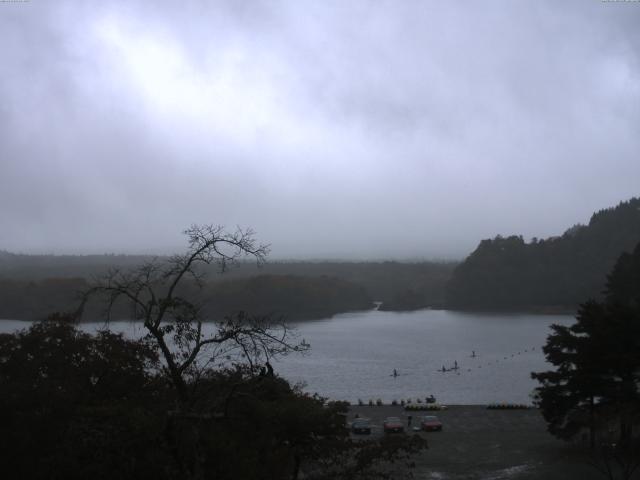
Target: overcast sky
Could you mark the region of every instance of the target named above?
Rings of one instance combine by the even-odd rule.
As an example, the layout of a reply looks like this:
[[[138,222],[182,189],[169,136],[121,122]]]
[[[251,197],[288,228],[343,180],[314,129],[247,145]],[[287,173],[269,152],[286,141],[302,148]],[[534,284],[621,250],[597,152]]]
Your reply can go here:
[[[587,223],[592,212],[640,194],[640,3],[588,1],[265,1],[46,1],[0,2],[0,250],[33,253],[165,252],[185,245],[180,232],[194,222],[252,227],[261,241],[272,244],[272,258],[462,259],[484,238],[512,234],[542,237],[560,234],[574,223]]]

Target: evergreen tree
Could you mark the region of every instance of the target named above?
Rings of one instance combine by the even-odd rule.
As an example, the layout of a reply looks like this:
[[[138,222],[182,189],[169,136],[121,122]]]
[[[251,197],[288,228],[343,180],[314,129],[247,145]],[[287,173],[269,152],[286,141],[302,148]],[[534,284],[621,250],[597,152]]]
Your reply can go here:
[[[613,422],[618,423],[619,443],[624,446],[633,439],[632,427],[640,418],[640,304],[638,300],[640,296],[640,243],[631,254],[625,254],[621,256],[608,279],[604,302],[589,301],[581,305],[576,318],[577,322],[570,326],[552,325],[553,331],[543,349],[548,361],[557,368],[552,371],[532,373],[532,377],[542,384],[536,391],[537,401],[549,426],[549,431],[560,438],[570,439],[586,427],[590,430],[591,445],[594,446],[598,428],[611,428]]]

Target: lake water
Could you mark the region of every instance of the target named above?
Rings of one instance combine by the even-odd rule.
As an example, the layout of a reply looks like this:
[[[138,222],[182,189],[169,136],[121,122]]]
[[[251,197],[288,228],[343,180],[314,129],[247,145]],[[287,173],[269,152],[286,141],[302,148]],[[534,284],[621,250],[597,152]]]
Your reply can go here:
[[[573,324],[573,317],[564,315],[498,314],[468,313],[438,310],[422,310],[407,313],[372,311],[342,314],[326,319],[295,324],[299,337],[312,345],[310,352],[304,355],[292,355],[272,363],[277,373],[293,382],[306,382],[305,390],[326,397],[354,402],[381,399],[386,403],[394,400],[423,398],[431,393],[441,404],[484,404],[498,402],[531,403],[530,393],[537,384],[530,377],[530,372],[548,369],[541,348],[545,341],[552,323]],[[141,326],[126,322],[112,322],[111,328],[135,337],[141,333]],[[26,327],[28,323],[6,320],[0,322],[0,331],[7,332]],[[101,324],[83,324],[83,329],[92,330],[102,326]],[[460,369],[442,372],[442,366],[453,367],[456,361]],[[399,376],[392,376],[395,368]]]

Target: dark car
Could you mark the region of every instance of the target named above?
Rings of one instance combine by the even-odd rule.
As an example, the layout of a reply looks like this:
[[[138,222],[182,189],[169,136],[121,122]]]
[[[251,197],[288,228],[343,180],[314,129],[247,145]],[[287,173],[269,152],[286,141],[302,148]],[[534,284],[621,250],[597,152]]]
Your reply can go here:
[[[404,426],[400,418],[396,417],[387,417],[383,424],[383,429],[385,433],[400,433],[404,432]]]
[[[420,426],[422,430],[427,431],[442,431],[442,424],[436,416],[423,416],[420,420]]]
[[[371,434],[371,425],[369,419],[361,418],[357,418],[352,422],[351,427],[351,432],[354,434]]]

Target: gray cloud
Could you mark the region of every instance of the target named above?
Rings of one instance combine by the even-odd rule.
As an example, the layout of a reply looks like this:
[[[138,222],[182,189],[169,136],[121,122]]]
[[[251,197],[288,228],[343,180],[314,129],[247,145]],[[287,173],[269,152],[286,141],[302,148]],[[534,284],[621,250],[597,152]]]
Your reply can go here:
[[[640,5],[621,2],[285,2],[113,2],[99,5],[76,2],[0,4],[0,249],[34,252],[166,251],[182,244],[179,232],[194,221],[252,226],[278,257],[451,258],[466,255],[482,237],[513,233],[539,237],[558,234],[573,223],[587,221],[591,212],[639,193],[640,165]]]

